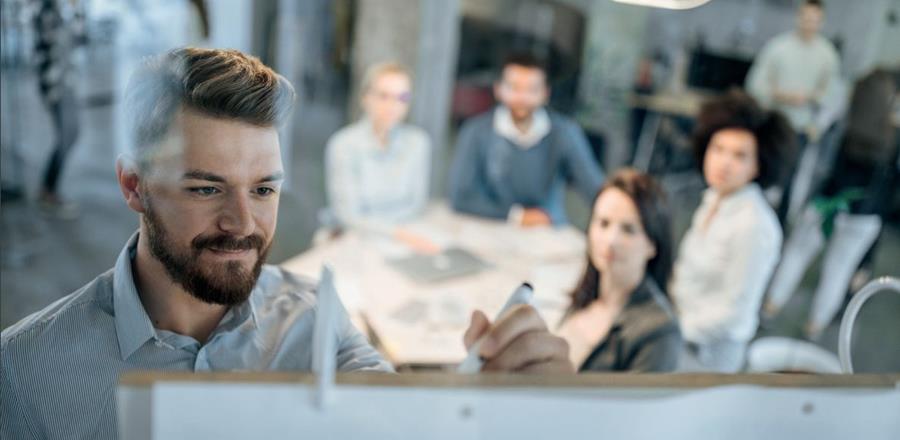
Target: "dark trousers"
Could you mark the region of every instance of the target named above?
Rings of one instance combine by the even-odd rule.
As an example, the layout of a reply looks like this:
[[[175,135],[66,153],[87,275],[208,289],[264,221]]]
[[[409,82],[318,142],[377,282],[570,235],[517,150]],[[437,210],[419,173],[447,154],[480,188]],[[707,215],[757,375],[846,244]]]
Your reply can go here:
[[[795,156],[791,164],[789,164],[789,171],[785,174],[783,184],[783,190],[781,199],[776,210],[777,217],[785,231],[788,227],[788,212],[790,205],[790,200],[794,189],[793,184],[801,161],[806,149],[810,147],[814,148],[818,146],[809,146],[809,139],[804,133],[798,133],[796,137],[796,147]]]
[[[45,169],[43,180],[43,190],[49,193],[56,193],[60,176],[67,156],[79,135],[78,106],[72,89],[65,88],[60,98],[56,101],[46,102],[53,126],[55,137],[54,147]]]

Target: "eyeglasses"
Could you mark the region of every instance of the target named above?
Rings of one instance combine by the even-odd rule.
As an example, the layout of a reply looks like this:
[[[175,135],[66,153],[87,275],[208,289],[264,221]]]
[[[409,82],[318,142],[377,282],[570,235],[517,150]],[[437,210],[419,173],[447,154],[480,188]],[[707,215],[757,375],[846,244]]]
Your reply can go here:
[[[381,101],[396,101],[404,103],[409,103],[411,100],[411,92],[405,92],[397,94],[393,94],[385,92],[373,91],[369,93]]]

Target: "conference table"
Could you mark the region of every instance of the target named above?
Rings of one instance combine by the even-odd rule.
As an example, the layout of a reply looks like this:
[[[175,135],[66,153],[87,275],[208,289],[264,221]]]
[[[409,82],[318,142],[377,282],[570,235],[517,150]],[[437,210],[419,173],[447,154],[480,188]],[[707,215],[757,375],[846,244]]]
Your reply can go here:
[[[286,270],[317,279],[324,264],[329,265],[333,271],[338,295],[357,327],[365,333],[386,358],[399,368],[449,367],[460,362],[466,356],[462,340],[473,310],[480,309],[493,319],[513,290],[527,280],[535,289],[533,304],[549,326],[556,326],[569,304],[569,294],[583,272],[586,256],[586,246],[583,232],[571,226],[526,228],[500,221],[454,213],[444,202],[434,202],[419,219],[400,226],[403,230],[425,238],[441,249],[460,248],[483,260],[488,265],[480,271],[440,281],[425,282],[417,280],[392,265],[390,261],[412,255],[416,252],[390,235],[382,232],[352,230],[318,244],[281,264]]]

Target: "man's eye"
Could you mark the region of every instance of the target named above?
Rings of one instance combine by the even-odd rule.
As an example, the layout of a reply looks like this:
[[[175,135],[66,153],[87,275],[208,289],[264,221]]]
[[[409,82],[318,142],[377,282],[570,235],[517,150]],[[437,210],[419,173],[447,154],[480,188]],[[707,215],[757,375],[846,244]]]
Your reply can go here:
[[[219,192],[218,188],[212,187],[197,187],[193,188],[189,188],[189,191],[196,194],[204,196],[208,196],[213,195]]]
[[[275,192],[273,188],[265,187],[261,187],[256,189],[256,193],[261,196],[267,196],[275,193]]]

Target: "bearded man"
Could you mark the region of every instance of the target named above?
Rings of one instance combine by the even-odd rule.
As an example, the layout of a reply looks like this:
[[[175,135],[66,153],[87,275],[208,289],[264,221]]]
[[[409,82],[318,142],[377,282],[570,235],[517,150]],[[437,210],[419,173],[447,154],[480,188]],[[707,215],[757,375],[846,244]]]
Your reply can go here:
[[[79,289],[3,331],[0,352],[0,438],[117,438],[116,417],[115,392],[120,373],[130,370],[220,371],[239,370],[272,371],[311,371],[312,337],[316,313],[316,284],[264,263],[275,232],[283,170],[277,127],[287,117],[295,95],[289,82],[256,59],[232,50],[184,48],[145,61],[132,78],[126,96],[135,149],[117,162],[117,180],[127,206],[140,215],[140,228],[125,245],[113,268]],[[493,324],[477,311],[465,336],[467,346],[480,336],[488,339],[480,351],[487,369],[514,371],[572,371],[565,342],[550,334],[535,310],[523,305]],[[353,325],[345,312],[336,317],[336,367],[341,371],[394,371]]]

